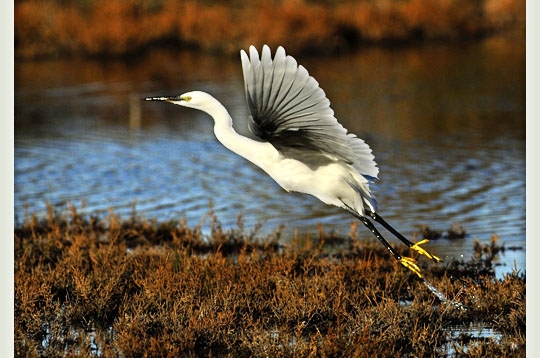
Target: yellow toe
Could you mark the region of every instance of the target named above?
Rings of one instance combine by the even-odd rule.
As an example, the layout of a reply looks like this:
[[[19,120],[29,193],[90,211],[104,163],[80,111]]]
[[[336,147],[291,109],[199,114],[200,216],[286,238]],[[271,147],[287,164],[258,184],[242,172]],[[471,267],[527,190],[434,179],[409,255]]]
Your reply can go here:
[[[416,243],[410,247],[412,249],[418,252],[419,254],[424,255],[429,258],[437,262],[440,262],[441,260],[440,258],[436,256],[431,254],[421,247],[419,245],[425,244],[426,243],[430,241],[428,239],[424,239],[419,242]]]
[[[403,257],[397,261],[401,262],[400,263],[409,269],[421,278],[423,277],[420,271],[420,269],[416,264],[414,259],[409,257]]]

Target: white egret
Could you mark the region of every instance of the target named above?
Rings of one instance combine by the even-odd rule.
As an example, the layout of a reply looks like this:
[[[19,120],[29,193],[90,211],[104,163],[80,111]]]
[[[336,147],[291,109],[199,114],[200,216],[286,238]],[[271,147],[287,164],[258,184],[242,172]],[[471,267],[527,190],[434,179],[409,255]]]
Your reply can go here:
[[[436,261],[441,260],[436,256],[432,255],[419,246],[428,240],[415,243],[408,240],[377,214],[377,202],[368,184],[377,178],[379,171],[370,148],[364,141],[346,130],[335,118],[328,99],[316,80],[280,46],[272,59],[269,47],[265,45],[259,59],[259,52],[251,45],[248,56],[242,49],[240,53],[245,84],[245,93],[250,114],[249,119],[250,128],[257,140],[251,139],[236,132],[231,117],[225,107],[208,93],[195,91],[176,96],[148,97],[147,101],[163,101],[204,111],[214,119],[214,132],[218,140],[227,148],[258,166],[269,175],[285,190],[310,194],[327,204],[342,208],[361,221],[399,262],[422,278],[420,270],[413,258],[401,256],[378,231],[369,218],[378,222],[410,248]]]

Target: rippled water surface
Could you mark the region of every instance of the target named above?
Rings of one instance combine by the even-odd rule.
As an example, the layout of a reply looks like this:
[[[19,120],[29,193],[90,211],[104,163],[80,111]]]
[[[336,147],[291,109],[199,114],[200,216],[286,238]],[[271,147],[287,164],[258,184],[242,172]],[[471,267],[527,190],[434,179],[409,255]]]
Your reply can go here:
[[[260,234],[265,235],[283,224],[285,233],[315,231],[320,222],[326,229],[348,234],[353,217],[310,196],[286,193],[260,170],[222,147],[213,136],[211,119],[201,112],[166,104],[140,101],[144,96],[177,94],[196,89],[210,92],[228,108],[240,133],[245,131],[246,111],[239,58],[224,58],[161,50],[133,60],[99,61],[63,61],[16,63],[15,75],[15,222],[20,223],[28,213],[44,214],[46,202],[62,212],[71,202],[81,212],[107,215],[110,209],[126,219],[135,207],[138,215],[161,220],[186,218],[188,224],[197,225],[203,221],[211,203],[224,227],[234,227],[241,212],[247,229],[264,220]],[[461,224],[468,234],[461,240],[442,239],[430,242],[429,247],[442,258],[469,258],[475,238],[487,243],[495,233],[507,249],[500,259],[502,273],[525,267],[525,46],[519,42],[496,39],[476,44],[387,50],[369,49],[341,56],[295,56],[318,81],[329,97],[337,117],[344,126],[366,140],[373,150],[380,168],[380,180],[372,186],[379,202],[379,213],[407,236],[420,238],[419,229],[422,224],[445,233],[452,225]],[[359,237],[370,237],[367,229],[359,226]]]

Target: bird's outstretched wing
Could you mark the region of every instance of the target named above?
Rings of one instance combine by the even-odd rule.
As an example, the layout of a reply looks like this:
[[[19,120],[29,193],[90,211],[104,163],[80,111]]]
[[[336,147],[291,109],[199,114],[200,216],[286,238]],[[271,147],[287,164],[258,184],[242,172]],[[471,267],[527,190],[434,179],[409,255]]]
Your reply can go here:
[[[264,45],[260,58],[256,49],[252,45],[249,50],[249,57],[242,49],[241,56],[247,102],[250,113],[250,128],[256,136],[271,143],[283,154],[305,162],[309,165],[316,165],[325,161],[344,161],[354,166],[362,175],[376,179],[379,171],[370,148],[362,139],[346,130],[336,119],[324,92],[316,81],[303,66],[299,66],[294,58],[286,54],[284,48],[279,46],[272,61],[269,47]]]

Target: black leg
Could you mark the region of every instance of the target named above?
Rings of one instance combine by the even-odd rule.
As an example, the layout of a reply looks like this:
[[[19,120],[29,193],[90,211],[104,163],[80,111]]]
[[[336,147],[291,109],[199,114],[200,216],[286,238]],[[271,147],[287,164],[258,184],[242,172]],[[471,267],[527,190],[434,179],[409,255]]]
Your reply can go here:
[[[352,209],[345,205],[345,209],[352,215],[361,221],[373,234],[384,246],[392,255],[397,261],[409,269],[421,278],[422,276],[420,269],[416,264],[414,259],[409,257],[403,257],[397,253],[397,252],[380,233],[371,222],[368,218],[361,215]]]
[[[438,257],[429,253],[418,245],[428,242],[428,240],[423,240],[417,243],[413,243],[407,239],[400,233],[389,224],[379,215],[377,213],[366,210],[366,214],[368,214],[374,220],[382,225],[396,237],[410,248],[420,253],[437,262],[442,260]]]
[[[358,216],[359,220],[363,222],[364,224],[373,234],[385,247],[398,261],[402,259],[401,254],[400,256],[397,252],[380,233],[371,222],[366,217]]]
[[[366,214],[367,214],[374,220],[382,225],[395,236],[409,247],[412,247],[414,244],[406,238],[389,224],[379,215],[377,213],[369,211],[366,210]]]

